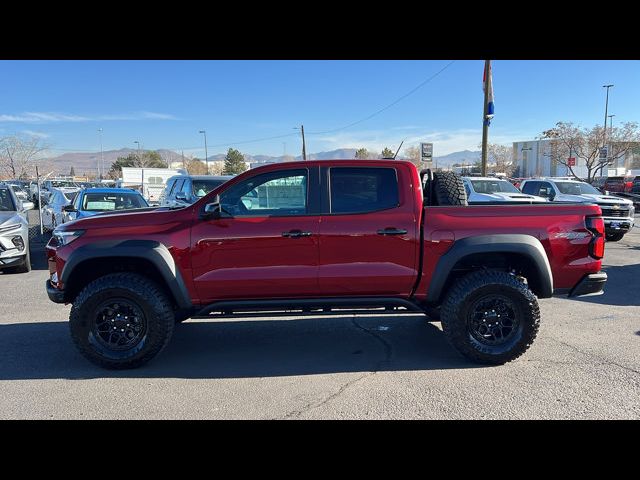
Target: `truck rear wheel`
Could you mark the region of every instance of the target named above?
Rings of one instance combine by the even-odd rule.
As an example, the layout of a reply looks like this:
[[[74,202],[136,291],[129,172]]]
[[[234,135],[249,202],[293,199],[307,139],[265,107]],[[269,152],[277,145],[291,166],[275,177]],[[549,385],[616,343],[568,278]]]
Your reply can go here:
[[[477,363],[499,365],[515,359],[524,353],[533,343],[539,329],[540,315],[537,299],[527,286],[512,275],[501,271],[490,270],[473,272],[458,280],[447,296],[442,306],[441,320],[444,333],[450,343],[465,357]]]
[[[173,331],[175,319],[172,305],[165,293],[152,281],[140,275],[131,273],[115,273],[98,278],[87,285],[79,294],[73,303],[70,315],[70,327],[72,339],[82,354],[93,363],[106,368],[115,369],[125,369],[139,367],[155,357],[168,343]]]

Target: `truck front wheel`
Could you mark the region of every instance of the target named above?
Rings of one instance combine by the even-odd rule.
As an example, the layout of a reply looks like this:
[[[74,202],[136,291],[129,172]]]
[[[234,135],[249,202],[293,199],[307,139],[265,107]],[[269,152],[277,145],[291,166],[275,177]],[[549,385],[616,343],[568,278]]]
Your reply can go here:
[[[615,242],[619,241],[624,237],[625,233],[619,232],[614,232],[616,233],[612,233],[606,234],[606,240],[610,242]]]
[[[175,319],[172,305],[164,292],[152,281],[140,275],[131,273],[114,273],[98,278],[87,285],[79,294],[73,303],[70,315],[70,327],[72,339],[80,351],[88,360],[102,367],[113,369],[137,368],[155,357],[168,343],[173,331]]]
[[[533,342],[539,329],[540,315],[537,299],[527,286],[509,273],[492,270],[482,270],[468,274],[457,281],[448,294],[441,308],[441,320],[444,333],[450,343],[465,357],[477,363],[499,365],[515,359],[524,353]]]

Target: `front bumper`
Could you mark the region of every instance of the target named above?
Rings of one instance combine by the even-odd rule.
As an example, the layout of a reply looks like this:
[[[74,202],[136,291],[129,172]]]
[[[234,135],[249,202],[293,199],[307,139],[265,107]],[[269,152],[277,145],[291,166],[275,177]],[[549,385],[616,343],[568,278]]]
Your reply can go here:
[[[634,223],[634,217],[617,218],[619,217],[604,217],[605,231],[607,233],[627,232],[633,227]]]
[[[50,300],[55,303],[65,303],[64,297],[65,291],[55,288],[51,283],[48,278],[46,281],[46,288],[47,294]]]
[[[21,254],[23,255],[12,257],[0,257],[0,270],[7,268],[23,265],[26,259],[26,253]]]
[[[585,275],[579,283],[569,292],[568,296],[570,297],[592,295],[599,295],[604,293],[604,286],[607,280],[607,274],[604,272]]]

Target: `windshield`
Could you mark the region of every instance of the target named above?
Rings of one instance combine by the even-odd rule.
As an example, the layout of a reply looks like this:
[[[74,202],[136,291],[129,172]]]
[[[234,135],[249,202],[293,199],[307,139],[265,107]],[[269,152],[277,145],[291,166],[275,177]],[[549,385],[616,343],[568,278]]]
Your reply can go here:
[[[78,193],[79,192],[63,192],[63,194],[67,200],[71,203],[74,201]]]
[[[0,211],[14,211],[16,210],[11,194],[7,188],[0,188]]]
[[[592,186],[586,183],[580,182],[554,182],[561,193],[566,194],[574,195],[589,194],[601,195],[601,192]]]
[[[78,186],[73,182],[65,181],[52,181],[51,183],[51,187],[55,188],[64,187],[74,187]]]
[[[118,210],[124,210],[147,207],[148,205],[141,195],[130,193],[120,193],[116,194],[106,193],[89,193],[84,196],[81,210],[86,211],[93,211],[98,212]]]
[[[217,187],[223,184],[226,180],[221,179],[217,180],[193,180],[193,192],[196,197],[202,197],[204,196]]]
[[[518,193],[522,193],[508,181],[494,180],[471,180],[471,183],[475,192],[479,193],[490,194],[499,192]]]

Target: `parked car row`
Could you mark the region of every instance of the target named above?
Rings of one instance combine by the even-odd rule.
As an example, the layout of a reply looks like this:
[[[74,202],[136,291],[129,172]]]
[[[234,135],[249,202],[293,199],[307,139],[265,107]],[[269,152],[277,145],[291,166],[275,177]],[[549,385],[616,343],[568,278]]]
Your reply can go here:
[[[134,190],[121,188],[91,188],[83,189],[66,187],[53,190],[49,204],[42,208],[43,225],[51,229],[57,226],[76,219],[94,215],[105,212],[115,212],[148,207],[149,205],[139,192]]]
[[[12,187],[4,183],[0,183],[0,270],[9,273],[16,273],[27,272],[31,270],[31,263],[29,243],[29,225],[26,212],[34,207],[32,202],[19,200]]]

